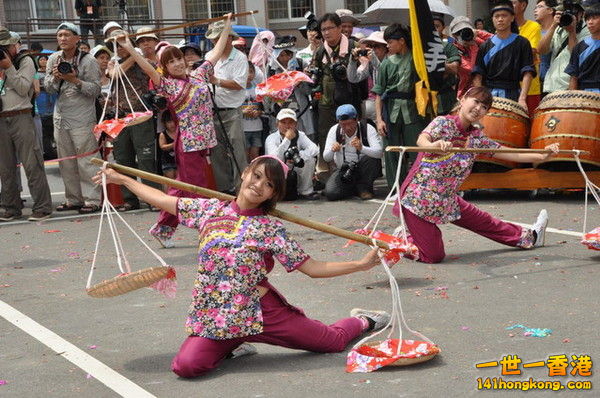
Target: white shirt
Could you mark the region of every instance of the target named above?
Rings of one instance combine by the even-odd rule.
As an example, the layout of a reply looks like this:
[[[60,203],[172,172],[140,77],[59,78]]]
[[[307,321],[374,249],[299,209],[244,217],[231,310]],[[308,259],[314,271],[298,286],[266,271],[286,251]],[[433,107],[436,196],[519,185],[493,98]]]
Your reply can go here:
[[[284,154],[292,142],[289,140],[277,130],[266,138],[265,143],[265,154],[270,155],[277,156],[280,160],[285,161]],[[308,138],[304,132],[297,131],[298,137],[297,145],[299,150],[300,157],[305,160],[317,156],[319,151],[317,145]]]
[[[302,60],[302,64],[301,66],[303,70],[310,65],[313,55],[313,49],[312,51],[310,44],[309,46],[301,50],[300,50],[296,53],[296,57]]]
[[[328,162],[333,160],[338,168],[341,167],[344,161],[344,154],[346,162],[358,162],[359,159],[364,156],[368,156],[372,158],[380,159],[383,154],[383,148],[380,137],[374,127],[367,123],[367,136],[368,146],[363,145],[359,155],[353,145],[351,145],[351,141],[357,136],[356,130],[352,136],[348,136],[345,132],[341,131],[342,135],[345,139],[344,143],[339,151],[335,152],[332,151],[332,147],[336,140],[336,132],[338,127],[338,123],[331,127],[328,133],[323,154],[323,159]],[[356,129],[360,128],[360,122]]]
[[[244,103],[246,95],[245,88],[247,84],[248,66],[248,60],[245,54],[234,48],[233,47],[228,58],[224,60],[220,59],[214,67],[214,73],[215,77],[225,80],[233,80],[243,89],[239,90],[232,90],[221,87],[215,87],[215,101],[218,108],[238,108]]]

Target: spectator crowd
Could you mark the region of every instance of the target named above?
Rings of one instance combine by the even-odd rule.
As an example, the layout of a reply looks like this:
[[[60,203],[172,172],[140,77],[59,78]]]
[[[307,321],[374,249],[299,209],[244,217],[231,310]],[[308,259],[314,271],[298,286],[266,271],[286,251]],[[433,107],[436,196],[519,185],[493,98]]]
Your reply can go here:
[[[111,146],[115,162],[232,194],[246,165],[262,153],[275,156],[289,165],[286,200],[340,200],[355,196],[365,200],[373,198],[375,180],[384,175],[390,188],[395,184],[397,164],[401,161],[405,172],[416,158],[383,151],[388,145],[415,145],[418,137],[430,120],[416,112],[415,83],[419,80],[414,65],[410,27],[396,23],[366,35],[358,27],[360,20],[349,10],[342,9],[318,17],[310,13],[300,32],[309,45],[298,49],[296,36],[278,36],[267,30],[257,34],[250,45],[231,28],[231,16],[208,26],[205,36],[213,45],[206,54],[195,42],[184,42],[174,45],[162,40],[147,26],[130,35],[115,21],[96,27],[101,1],[76,1],[80,25],[64,22],[56,28],[57,51],[47,54],[38,46],[26,47],[17,34],[0,27],[0,198],[2,210],[0,222],[22,218],[20,167],[24,169],[33,202],[30,221],[44,220],[54,211],[77,211],[83,215],[100,211],[101,190],[90,181],[95,169],[89,158],[104,156],[99,147]],[[457,16],[447,25],[441,16],[433,15],[434,27],[442,40],[445,57],[444,84],[439,88],[437,114],[449,114],[470,87],[486,86],[494,96],[514,101],[531,114],[546,94],[561,90],[583,90],[600,93],[600,1],[514,0],[497,0],[486,19],[490,32],[484,29],[484,20]],[[297,84],[285,102],[257,96],[257,85],[284,71],[302,71],[313,81]],[[147,108],[153,111],[153,118],[125,127],[115,140],[98,139],[92,131],[101,118],[123,117],[132,110],[141,111]],[[58,158],[66,200],[53,209],[44,166],[44,161]],[[161,213],[150,233],[168,248],[178,222],[171,215]],[[123,187],[123,203],[117,210],[128,211],[142,207],[137,197]],[[87,43],[87,33],[105,37],[91,48]],[[534,7],[535,21],[525,19],[526,7]],[[128,84],[110,85],[123,72]],[[168,194],[183,194],[171,188]]]

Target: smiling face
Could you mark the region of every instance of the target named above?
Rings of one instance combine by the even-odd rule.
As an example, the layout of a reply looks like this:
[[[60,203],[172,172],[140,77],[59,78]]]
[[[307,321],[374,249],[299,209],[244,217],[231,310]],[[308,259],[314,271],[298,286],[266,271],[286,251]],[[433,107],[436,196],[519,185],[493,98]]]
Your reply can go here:
[[[352,34],[354,26],[354,24],[350,22],[342,22],[341,26],[341,32],[349,38]]]
[[[186,76],[187,70],[187,65],[184,57],[177,58],[173,58],[167,62],[165,66],[167,71],[169,75],[177,78],[182,78]]]
[[[242,183],[239,191],[238,198],[240,200],[244,203],[246,208],[257,208],[263,203],[273,198],[274,196],[274,184],[272,180],[267,177],[264,164],[260,164],[256,166],[247,168],[242,175]],[[241,203],[239,207],[243,207]]]

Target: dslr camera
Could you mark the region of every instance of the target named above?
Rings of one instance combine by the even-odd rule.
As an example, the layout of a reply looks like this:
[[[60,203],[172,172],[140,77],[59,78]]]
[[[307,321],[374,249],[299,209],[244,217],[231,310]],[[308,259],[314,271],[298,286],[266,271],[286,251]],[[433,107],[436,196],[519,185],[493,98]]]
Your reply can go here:
[[[335,61],[331,66],[331,70],[332,76],[335,81],[346,81],[347,79],[347,69],[346,65],[338,61]]]
[[[572,24],[573,20],[576,16],[578,10],[577,9],[575,1],[571,0],[563,0],[562,5],[562,13],[560,17],[559,24],[560,27],[564,27],[568,26]]]
[[[291,160],[293,163],[294,167],[301,168],[303,168],[304,164],[304,161],[300,156],[297,146],[290,146],[284,153],[284,157],[286,161]]]
[[[141,97],[147,107],[157,111],[161,111],[167,108],[168,103],[166,98],[160,95],[154,90],[149,90],[148,92],[144,93]]]
[[[344,162],[341,167],[340,170],[340,177],[342,181],[343,182],[349,184],[353,183],[358,165],[356,162]]]
[[[64,74],[68,74],[73,72],[73,68],[70,62],[62,61],[57,64],[57,69],[59,73]]]
[[[474,33],[472,29],[468,28],[464,28],[459,32],[460,38],[463,42],[465,42],[472,41],[474,38]]]

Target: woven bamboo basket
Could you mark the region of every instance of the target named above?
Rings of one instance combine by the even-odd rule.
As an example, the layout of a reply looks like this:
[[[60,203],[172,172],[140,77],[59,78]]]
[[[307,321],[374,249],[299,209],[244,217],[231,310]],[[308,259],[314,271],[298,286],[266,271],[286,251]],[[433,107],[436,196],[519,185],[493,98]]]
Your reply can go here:
[[[122,275],[117,276],[94,285],[87,289],[88,295],[97,298],[105,298],[114,297],[123,294],[145,287],[147,287],[165,278],[171,269],[171,267],[157,266]]]
[[[396,361],[386,366],[407,366],[425,362],[434,358],[437,354],[441,352],[438,346],[432,345],[429,350],[429,354],[418,357],[412,358],[399,358]],[[371,341],[363,344],[368,346],[375,347],[382,343],[382,341]]]

